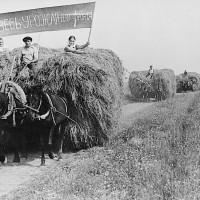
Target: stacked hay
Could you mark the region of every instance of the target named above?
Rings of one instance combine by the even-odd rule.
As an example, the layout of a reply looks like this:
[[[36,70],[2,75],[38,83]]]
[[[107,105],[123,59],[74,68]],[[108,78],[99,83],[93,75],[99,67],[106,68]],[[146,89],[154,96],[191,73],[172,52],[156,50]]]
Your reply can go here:
[[[9,70],[11,67],[13,61],[13,57],[12,57],[8,55],[6,55],[2,53],[2,55],[0,52],[0,81],[4,80],[9,74]]]
[[[149,75],[146,79],[146,77],[148,71],[134,71],[130,74],[129,81],[129,87],[131,91],[132,96],[136,99],[140,99],[143,98],[144,92],[145,90],[148,94],[148,98],[155,98],[155,97],[160,90],[162,93],[162,98],[163,100],[167,98],[173,97],[176,92],[176,79],[173,70],[167,69],[162,69],[160,70],[154,70],[154,75],[151,79]]]
[[[28,68],[23,68],[18,77],[14,76],[16,75],[18,59],[19,59],[19,55],[22,48],[23,47],[19,47],[12,50],[9,55],[6,55],[2,53],[0,53],[0,82],[9,76],[10,71],[12,64],[13,66],[13,70],[12,77],[14,81],[18,84],[24,89],[27,85],[31,85],[33,84],[29,79],[29,75]],[[42,47],[40,45],[39,52],[39,59],[37,69],[41,68],[44,61],[50,57],[54,56],[61,53],[62,51],[62,49],[53,49]],[[33,44],[33,45],[37,47],[37,44]]]
[[[176,76],[177,88],[177,92],[180,93],[184,91],[184,92],[189,91],[195,91],[200,89],[200,74],[199,74],[195,72],[188,72],[187,75],[181,74]]]
[[[75,149],[90,147],[94,145],[100,145],[105,141],[107,141],[116,124],[121,111],[123,92],[123,83],[122,78],[123,70],[121,62],[117,56],[112,51],[103,49],[88,49],[85,53],[80,55],[71,53],[63,54],[49,58],[38,71],[36,84],[42,82],[45,87],[44,89],[52,93],[61,95],[67,99],[70,118],[77,123],[70,121],[70,136]]]

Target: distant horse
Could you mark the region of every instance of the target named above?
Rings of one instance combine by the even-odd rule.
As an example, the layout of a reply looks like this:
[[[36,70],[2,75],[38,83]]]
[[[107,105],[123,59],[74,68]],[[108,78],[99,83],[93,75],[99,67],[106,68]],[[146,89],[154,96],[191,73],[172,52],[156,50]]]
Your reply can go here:
[[[11,115],[6,119],[0,119],[0,162],[5,163],[6,159],[4,152],[6,146],[13,148],[14,152],[14,157],[13,162],[20,162],[20,156],[19,158],[18,148],[19,146],[23,146],[23,150],[26,150],[25,145],[25,134],[23,121],[25,120],[26,110],[22,105],[20,102],[16,101],[16,107],[13,111]],[[8,108],[9,100],[8,94],[4,93],[0,93],[0,116],[1,116],[8,112]],[[25,153],[25,157],[27,157],[27,152],[23,152]]]
[[[141,84],[140,87],[141,91],[142,99],[146,101],[150,100],[151,94],[153,90],[152,89],[151,85],[149,83],[145,82]]]
[[[31,119],[36,123],[36,127],[40,129],[47,130],[46,134],[42,131],[39,131],[40,133],[41,148],[42,154],[41,161],[41,165],[45,165],[45,158],[44,154],[45,150],[45,144],[48,143],[49,151],[49,157],[54,159],[54,155],[51,151],[52,145],[52,141],[57,131],[61,132],[60,137],[61,145],[59,146],[59,150],[58,154],[59,158],[62,158],[61,153],[62,155],[62,143],[64,139],[64,131],[66,125],[67,127],[67,121],[70,119],[68,115],[67,104],[67,100],[57,95],[52,95],[47,93],[43,91],[43,89],[42,85],[31,86],[27,91],[27,99],[28,105],[30,108],[34,108],[34,111],[33,109],[29,109],[28,114]],[[46,136],[48,140],[48,141],[49,142],[45,141]]]

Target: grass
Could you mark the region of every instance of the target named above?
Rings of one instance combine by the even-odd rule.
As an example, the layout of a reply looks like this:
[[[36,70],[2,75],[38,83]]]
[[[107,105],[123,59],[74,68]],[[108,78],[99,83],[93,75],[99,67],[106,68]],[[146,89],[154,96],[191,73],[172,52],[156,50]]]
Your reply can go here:
[[[80,200],[85,199],[117,199],[166,200],[170,199],[177,200],[183,200],[198,199],[200,195],[200,190],[199,186],[200,180],[200,172],[199,168],[200,162],[200,145],[199,141],[200,135],[199,131],[200,119],[200,92],[188,93],[175,96],[175,98],[153,104],[152,106],[141,113],[130,127],[124,129],[113,136],[105,147],[96,147],[73,154],[66,159],[55,168],[50,168],[46,173],[34,177],[33,181],[17,191],[5,197],[5,199],[69,199],[71,200],[76,199]]]

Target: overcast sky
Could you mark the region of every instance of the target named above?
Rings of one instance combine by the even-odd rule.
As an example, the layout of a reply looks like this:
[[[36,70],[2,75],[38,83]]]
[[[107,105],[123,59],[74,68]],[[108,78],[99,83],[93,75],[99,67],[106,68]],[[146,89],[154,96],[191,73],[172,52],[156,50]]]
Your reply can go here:
[[[175,74],[180,74],[185,70],[200,73],[200,0],[96,0],[96,4],[90,42],[92,48],[105,48],[113,50],[119,56],[123,63],[123,66],[131,72],[148,69],[151,64],[157,69],[168,68],[174,70]],[[89,33],[89,29],[80,29],[76,30],[71,30],[47,32],[4,37],[5,42],[5,46],[11,50],[16,47],[23,46],[22,38],[27,35],[32,36],[34,41],[32,42],[38,42],[42,46],[54,48],[66,47],[69,35],[75,35],[77,39],[77,44],[83,44],[87,41]],[[85,2],[93,2],[92,0],[88,1],[84,0],[4,0],[1,4],[0,9],[0,13],[55,6],[74,4]]]

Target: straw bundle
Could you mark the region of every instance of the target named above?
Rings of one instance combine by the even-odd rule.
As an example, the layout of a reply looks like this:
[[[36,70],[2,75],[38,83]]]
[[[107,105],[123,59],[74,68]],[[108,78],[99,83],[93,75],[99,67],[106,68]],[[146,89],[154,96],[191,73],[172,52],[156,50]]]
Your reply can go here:
[[[109,136],[117,122],[118,117],[121,111],[123,88],[122,76],[123,72],[122,65],[119,59],[112,51],[103,49],[88,49],[85,54],[78,55],[72,53],[62,54],[49,58],[38,71],[36,83],[43,83],[46,91],[50,91],[51,93],[58,94],[66,98],[68,103],[69,115],[76,123],[70,123],[70,130],[69,130],[72,143],[76,149],[87,147],[95,145],[99,145],[108,140]]]
[[[9,72],[9,70],[11,66],[13,61],[11,57],[4,54],[0,54],[0,82],[6,78]]]
[[[185,91],[183,92],[190,91],[195,91],[200,89],[200,74],[199,74],[195,72],[188,72],[187,75],[181,74],[176,76],[177,88],[177,92],[179,93]]]
[[[133,71],[130,76],[129,79],[129,87],[131,91],[132,96],[136,99],[140,99],[143,98],[144,92],[148,93],[148,98],[155,98],[155,96],[159,93],[157,92],[161,92],[162,98],[163,100],[167,98],[173,97],[176,91],[176,81],[175,76],[173,70],[167,69],[162,69],[160,70],[154,70],[154,74],[152,78],[149,76],[146,78],[148,71]]]

